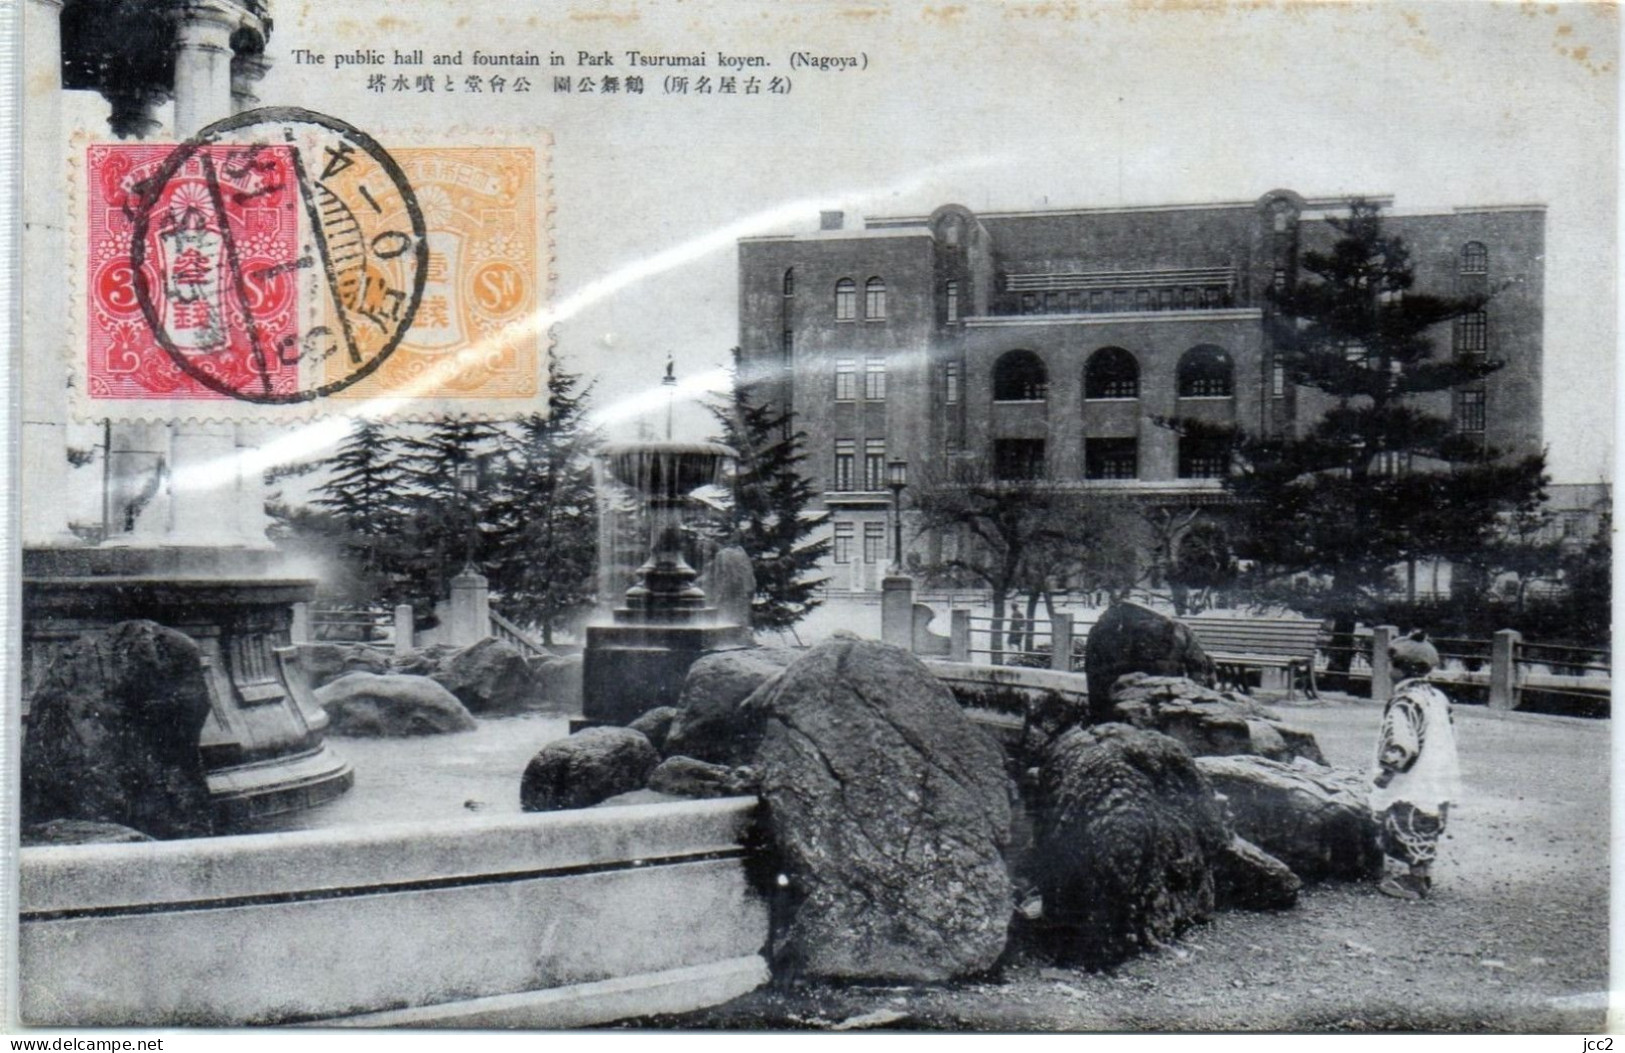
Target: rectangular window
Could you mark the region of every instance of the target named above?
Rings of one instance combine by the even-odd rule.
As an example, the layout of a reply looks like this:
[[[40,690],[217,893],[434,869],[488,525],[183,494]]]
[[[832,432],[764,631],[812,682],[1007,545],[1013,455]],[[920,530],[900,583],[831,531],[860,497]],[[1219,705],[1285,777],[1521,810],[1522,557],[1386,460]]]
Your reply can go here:
[[[846,401],[856,399],[856,359],[836,359],[835,372],[835,400],[840,401]]]
[[[1115,312],[1126,312],[1130,310],[1130,290],[1122,289],[1112,291],[1112,310]]]
[[[864,399],[871,401],[880,401],[886,399],[886,359],[871,357],[866,359],[864,378]]]
[[[1053,314],[1062,312],[1062,300],[1060,292],[1046,292],[1044,299],[1044,312]]]
[[[1178,474],[1180,478],[1204,479],[1224,477],[1228,471],[1229,456],[1222,443],[1205,440],[1187,438],[1180,439],[1178,457]]]
[[[852,550],[854,535],[854,524],[850,522],[835,522],[834,527],[834,539],[833,550],[834,562],[838,564],[849,564],[852,560]]]
[[[837,321],[853,321],[856,316],[856,283],[849,279],[844,279],[836,286],[835,311],[835,317]]]
[[[1079,290],[1073,290],[1068,292],[1067,297],[1067,312],[1071,314],[1078,314],[1083,312],[1083,293]]]
[[[1090,293],[1089,302],[1089,311],[1092,313],[1104,313],[1107,309],[1107,298],[1104,291],[1097,290]]]
[[[1456,331],[1456,351],[1461,354],[1484,354],[1487,350],[1487,317],[1484,311],[1476,311],[1462,316],[1457,320]]]
[[[1286,395],[1286,370],[1284,362],[1276,358],[1273,362],[1271,372],[1271,397],[1282,398]]]
[[[1166,311],[1175,309],[1175,290],[1172,288],[1163,288],[1159,290],[1159,300],[1158,309]]]
[[[1046,475],[1045,452],[1045,442],[1041,439],[999,439],[994,441],[994,477],[1001,481],[1024,481],[1041,479]]]
[[[882,522],[865,522],[863,536],[863,561],[871,564],[883,562],[887,558],[886,547],[886,524]]]
[[[1153,309],[1152,293],[1150,289],[1138,289],[1135,294],[1135,307],[1136,311],[1145,312]]]
[[[1461,432],[1478,433],[1485,431],[1486,414],[1485,391],[1463,391],[1458,393],[1458,425]]]
[[[885,489],[885,439],[868,439],[865,443],[863,472],[864,476],[864,489],[868,491],[879,491]]]
[[[835,447],[834,490],[838,492],[848,492],[853,490],[855,463],[855,440],[836,440]]]
[[[1133,479],[1137,477],[1137,440],[1133,438],[1088,438],[1085,443],[1086,479]]]
[[[956,322],[960,319],[959,296],[959,281],[950,279],[946,284],[945,291],[947,318],[947,322]]]
[[[961,396],[960,383],[961,385],[960,367],[959,363],[947,363],[944,368],[945,382],[945,403],[949,405],[955,405],[959,403]]]
[[[1038,313],[1040,304],[1037,294],[1033,293],[1023,293],[1021,300],[1021,309],[1023,314],[1033,314]]]
[[[877,320],[886,318],[886,286],[884,281],[878,277],[870,279],[866,284],[865,293],[865,318],[872,320]]]

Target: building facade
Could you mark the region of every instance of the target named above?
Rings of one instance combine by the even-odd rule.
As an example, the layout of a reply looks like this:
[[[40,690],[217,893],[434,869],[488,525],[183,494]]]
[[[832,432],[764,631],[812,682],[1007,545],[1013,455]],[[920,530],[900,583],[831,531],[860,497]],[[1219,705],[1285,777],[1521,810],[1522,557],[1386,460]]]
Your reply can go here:
[[[1154,421],[1174,416],[1237,424],[1257,433],[1294,433],[1316,420],[1331,403],[1320,391],[1293,386],[1276,362],[1267,324],[1271,285],[1296,282],[1302,253],[1329,247],[1339,234],[1325,220],[1347,215],[1350,202],[1277,190],[1246,203],[979,213],[945,204],[927,216],[879,217],[849,228],[840,213],[824,213],[817,232],[743,239],[739,246],[741,367],[760,395],[792,408],[807,437],[808,467],[833,522],[832,581],[836,588],[875,588],[892,559],[886,464],[904,460],[911,481],[946,474],[954,458],[980,458],[998,478],[1031,478],[1172,502],[1214,500],[1224,461]],[[1459,430],[1509,454],[1540,451],[1545,209],[1538,205],[1467,207],[1423,213],[1394,210],[1391,199],[1378,198],[1387,231],[1402,236],[1410,251],[1419,293],[1493,293],[1485,309],[1439,330],[1440,352],[1493,357],[1507,364],[1480,382],[1419,398],[1423,410],[1452,418]],[[940,540],[905,531],[904,548],[929,560],[940,558]]]

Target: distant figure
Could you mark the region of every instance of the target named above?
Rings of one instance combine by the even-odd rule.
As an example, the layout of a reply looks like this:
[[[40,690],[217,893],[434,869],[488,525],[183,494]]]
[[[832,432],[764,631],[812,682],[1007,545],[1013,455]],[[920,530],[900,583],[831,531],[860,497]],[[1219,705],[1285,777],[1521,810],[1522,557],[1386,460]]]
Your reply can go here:
[[[1449,805],[1459,797],[1459,770],[1451,707],[1448,698],[1424,678],[1439,662],[1439,654],[1420,629],[1390,645],[1389,654],[1394,671],[1401,678],[1385,708],[1376,755],[1370,806],[1382,824],[1381,838],[1384,854],[1409,870],[1403,873],[1385,874],[1378,890],[1391,897],[1416,900],[1430,894],[1431,870],[1446,823]]]

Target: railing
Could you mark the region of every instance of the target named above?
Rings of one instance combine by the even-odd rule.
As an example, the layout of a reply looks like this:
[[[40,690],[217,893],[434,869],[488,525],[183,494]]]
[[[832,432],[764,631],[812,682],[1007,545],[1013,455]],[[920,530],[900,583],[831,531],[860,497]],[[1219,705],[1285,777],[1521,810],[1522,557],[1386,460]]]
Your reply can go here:
[[[393,611],[373,608],[359,609],[325,608],[316,607],[309,611],[309,638],[311,642],[368,643],[387,643],[393,640],[395,624]]]
[[[493,609],[489,611],[489,616],[492,636],[516,647],[528,657],[547,657],[551,654],[546,648],[517,625]]]

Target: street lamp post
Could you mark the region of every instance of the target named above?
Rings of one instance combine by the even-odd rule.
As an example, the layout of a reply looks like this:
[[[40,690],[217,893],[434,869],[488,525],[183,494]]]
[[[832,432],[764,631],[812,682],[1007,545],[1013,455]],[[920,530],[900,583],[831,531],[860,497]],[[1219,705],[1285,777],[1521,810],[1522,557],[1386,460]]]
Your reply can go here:
[[[899,459],[888,462],[886,473],[886,484],[893,494],[893,536],[894,546],[893,575],[901,575],[904,569],[903,563],[901,509],[901,494],[907,484],[906,476],[907,468],[906,461]]]
[[[456,468],[456,485],[468,510],[468,522],[465,567],[462,574],[469,575],[477,573],[474,561],[477,530],[474,496],[479,490],[479,466],[472,460],[465,460]]]

